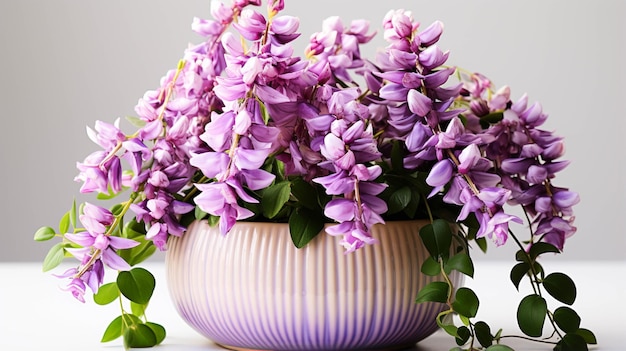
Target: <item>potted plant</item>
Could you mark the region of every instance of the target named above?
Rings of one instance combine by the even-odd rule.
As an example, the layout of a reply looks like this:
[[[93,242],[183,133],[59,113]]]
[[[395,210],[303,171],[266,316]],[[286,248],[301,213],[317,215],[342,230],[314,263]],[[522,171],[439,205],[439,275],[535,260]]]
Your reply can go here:
[[[289,44],[298,37],[298,18],[278,15],[285,2],[268,0],[264,16],[260,0],[237,0],[231,5],[211,2],[212,20],[194,19],[192,28],[207,40],[187,49],[177,68],[166,73],[157,89],[146,92],[135,108],[138,117],[128,118],[137,130],[123,133],[119,123],[96,122],[94,129],[88,128],[88,136],[102,148],[78,164],[80,193],[97,193],[97,200],[124,199],[109,209],[92,203],[76,204],[62,217],[58,229],[43,226],[34,234],[37,241],[60,238],[43,261],[45,272],[57,267],[66,256],[80,260],[78,266],[60,274],[73,296],[83,302],[89,289],[98,305],[125,299],[131,302],[105,331],[103,342],[123,336],[127,347],[155,346],[165,338],[165,328],[145,319],[145,310],[155,287],[154,276],[137,266],[157,250],[173,249],[167,260],[188,257],[189,244],[198,256],[209,255],[184,240],[201,229],[220,233],[210,239],[227,241],[238,226],[261,232],[266,224],[283,223],[295,253],[334,237],[343,257],[353,257],[381,246],[378,232],[394,223],[409,223],[417,236],[402,233],[399,246],[413,247],[418,237],[425,256],[411,250],[411,276],[419,273],[428,277],[411,298],[413,305],[435,306],[431,325],[440,327],[468,349],[506,350],[500,332],[475,319],[479,301],[473,290],[461,286],[461,275],[473,276],[472,249],[486,251],[489,241],[499,247],[509,241],[518,248],[510,278],[516,288],[526,276],[534,291],[520,301],[516,321],[529,339],[542,337],[546,319],[553,331],[555,350],[585,350],[596,341],[592,332],[580,327],[580,318],[570,306],[577,296],[574,282],[562,272],[547,273],[537,259],[544,253],[560,253],[567,238],[575,233],[572,208],[579,200],[577,193],[554,184],[554,176],[569,163],[560,159],[564,151],[562,138],[540,128],[547,117],[538,103],[529,103],[526,95],[514,100],[508,87],[496,89],[487,77],[447,64],[449,53],[437,46],[444,25],[438,21],[422,29],[408,11],[390,11],[383,19],[382,32],[389,45],[374,59],[362,57],[360,48],[374,37],[366,21],[354,21],[347,27],[337,16],[325,20],[322,31],[312,35],[303,58]],[[521,209],[531,235],[523,240],[509,229],[509,222],[523,223],[522,219],[508,212],[509,205]],[[322,266],[352,280],[363,278],[358,272]],[[555,309],[547,307],[546,293],[565,305]],[[214,240],[206,246],[217,257],[222,244]],[[117,271],[117,279],[104,283],[106,269]],[[170,281],[186,271],[170,269]],[[236,247],[253,239],[240,239]],[[262,259],[246,265],[263,265]],[[272,228],[269,239],[277,235]]]

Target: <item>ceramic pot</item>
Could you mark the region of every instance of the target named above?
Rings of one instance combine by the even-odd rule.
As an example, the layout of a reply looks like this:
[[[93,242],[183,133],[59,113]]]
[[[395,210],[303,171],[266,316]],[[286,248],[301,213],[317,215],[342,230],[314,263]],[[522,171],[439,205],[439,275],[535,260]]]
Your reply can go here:
[[[438,329],[434,319],[444,306],[434,303],[415,304],[415,298],[420,288],[437,279],[421,274],[420,267],[428,255],[418,234],[419,228],[428,222],[422,221],[399,221],[375,226],[371,233],[379,242],[346,255],[339,244],[340,238],[322,233],[302,249],[297,249],[292,243],[287,224],[238,222],[226,236],[221,235],[218,228],[210,227],[206,221],[195,221],[183,236],[170,238],[166,259],[167,280],[171,297],[180,316],[197,331],[223,347],[239,350],[336,350],[399,349],[412,346]],[[454,274],[451,278],[458,284],[462,282],[462,276]]]

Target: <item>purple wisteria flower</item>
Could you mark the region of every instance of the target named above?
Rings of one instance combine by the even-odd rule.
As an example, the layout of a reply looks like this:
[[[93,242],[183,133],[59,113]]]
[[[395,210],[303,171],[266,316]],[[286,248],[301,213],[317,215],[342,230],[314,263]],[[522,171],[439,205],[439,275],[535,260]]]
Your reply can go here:
[[[371,125],[366,128],[364,120],[358,120],[352,124],[345,119],[337,119],[330,124],[331,134],[324,136],[324,143],[320,145],[320,150],[325,159],[320,166],[329,168],[331,174],[312,180],[326,187],[326,193],[330,195],[343,195],[343,198],[335,198],[326,205],[324,212],[326,216],[341,224],[329,227],[326,231],[332,235],[343,235],[342,243],[349,253],[367,244],[372,244],[376,242],[371,236],[371,227],[378,223],[385,223],[380,215],[387,211],[387,206],[385,202],[376,196],[386,188],[385,184],[375,182],[382,172],[381,167],[377,165],[366,167],[369,162],[379,159],[380,155],[377,149],[373,137]]]
[[[251,211],[238,205],[238,198],[251,204],[259,201],[247,193],[243,186],[244,184],[251,190],[258,190],[269,186],[274,180],[275,176],[268,172],[259,169],[267,156],[267,152],[263,150],[253,150],[237,149],[231,159],[226,153],[209,152],[197,155],[191,159],[191,163],[198,166],[207,177],[217,178],[216,182],[195,185],[202,193],[195,198],[196,204],[204,211],[220,218],[220,230],[224,234],[230,231],[236,220],[246,219],[254,215]]]
[[[87,133],[91,140],[103,148],[103,150],[94,152],[87,157],[82,163],[77,163],[77,168],[81,171],[75,180],[83,182],[81,189],[82,193],[96,192],[105,193],[109,193],[109,186],[113,192],[121,192],[122,174],[121,163],[117,153],[125,137],[119,128],[119,118],[113,125],[102,121],[97,121],[95,127],[95,131],[88,127]]]
[[[288,222],[291,228],[304,228],[301,233],[291,233],[297,245],[318,235],[335,235],[347,254],[377,243],[372,227],[394,220],[428,219],[434,232],[437,222],[456,223],[458,237],[447,251],[460,253],[453,265],[464,265],[473,239],[482,247],[488,238],[497,246],[504,245],[511,236],[521,245],[511,229],[513,223],[524,223],[510,208],[520,207],[531,235],[521,253],[529,253],[538,242],[542,251],[560,251],[575,229],[573,208],[580,200],[578,193],[555,184],[556,175],[570,164],[561,158],[565,151],[563,138],[541,128],[548,117],[539,103],[530,103],[526,94],[514,102],[509,86],[496,89],[488,76],[459,69],[449,63],[450,53],[439,46],[444,27],[439,20],[422,27],[408,10],[392,10],[383,16],[380,31],[387,43],[374,58],[366,58],[364,49],[376,33],[364,19],[347,22],[334,15],[323,22],[320,31],[312,34],[302,55],[294,51],[294,41],[300,38],[300,18],[281,14],[286,4],[283,0],[253,0],[235,0],[228,4],[215,0],[210,4],[210,18],[194,18],[190,28],[204,39],[186,49],[177,67],[166,72],[155,89],[147,91],[136,103],[135,116],[128,119],[136,130],[124,132],[119,119],[111,123],[99,121],[86,134],[99,148],[77,164],[80,193],[92,193],[102,200],[129,195],[109,209],[87,202],[68,213],[61,222],[61,234],[47,226],[41,235],[63,238],[51,256],[54,260],[69,253],[81,263],[57,276],[68,282],[64,289],[84,303],[87,290],[96,293],[104,280],[105,268],[124,272],[157,250],[166,250],[171,236],[184,236],[188,223],[205,219],[226,237],[238,221]],[[450,257],[441,253],[437,260],[446,275]],[[530,274],[535,268],[532,259],[517,263]]]
[[[388,208],[385,200],[386,176],[383,165],[390,163],[393,142],[401,142],[402,171],[426,172],[425,183],[432,187],[427,197],[441,196],[443,201],[460,207],[457,221],[465,221],[472,213],[481,224],[478,237],[489,236],[499,245],[507,240],[508,222],[520,220],[503,212],[506,204],[522,205],[531,217],[535,234],[562,249],[564,239],[574,233],[572,208],[578,201],[577,194],[550,184],[555,174],[568,166],[566,161],[556,161],[564,153],[562,139],[538,128],[547,118],[537,103],[528,107],[526,95],[513,104],[508,86],[493,92],[491,80],[479,73],[467,75],[460,83],[447,83],[457,70],[447,64],[449,53],[438,46],[444,25],[438,21],[422,29],[407,10],[391,10],[383,17],[382,32],[389,46],[371,62],[362,56],[360,47],[374,38],[367,21],[356,20],[345,26],[339,17],[329,17],[322,25],[322,30],[312,35],[305,51],[306,60],[295,55],[290,43],[299,37],[297,17],[277,15],[284,7],[284,1],[268,1],[266,16],[255,8],[261,1],[235,1],[230,7],[216,0],[211,5],[212,19],[194,18],[192,29],[207,39],[202,43],[188,48],[178,68],[164,75],[160,88],[146,93],[135,107],[141,123],[137,132],[127,136],[120,130],[119,120],[112,124],[98,121],[94,129],[88,128],[89,137],[102,148],[78,164],[82,192],[117,193],[128,187],[138,195],[129,207],[146,227],[146,237],[164,251],[169,235],[183,235],[185,228],[179,220],[196,207],[218,218],[222,233],[227,233],[236,221],[256,217],[250,205],[259,204],[264,190],[282,177],[299,177],[319,185],[330,198],[326,201],[325,216],[341,224],[330,231],[345,234],[344,243],[351,251],[369,242],[369,227],[382,222]],[[68,239],[96,249],[118,244],[112,239],[89,232],[68,235]],[[365,78],[366,91],[352,78],[356,74]],[[271,162],[280,162],[281,175],[276,173]],[[123,161],[129,166],[129,172],[122,171]],[[498,114],[504,117],[492,123]]]
[[[74,234],[69,233],[64,235],[67,239],[83,247],[77,249],[69,248],[66,250],[83,263],[88,261],[96,255],[101,255],[95,259],[100,259],[105,264],[111,268],[118,270],[127,270],[131,267],[126,262],[115,253],[115,250],[131,248],[139,244],[139,243],[133,240],[115,236],[112,236],[107,232],[110,225],[113,224],[114,217],[110,211],[104,208],[89,203],[85,203],[80,220],[86,231]]]
[[[109,210],[86,202],[83,208],[83,213],[79,218],[84,227],[85,231],[74,233],[66,233],[64,237],[80,247],[66,249],[69,253],[81,262],[82,271],[73,268],[58,276],[60,278],[70,278],[71,280],[66,289],[72,293],[74,297],[84,303],[85,286],[89,287],[93,293],[97,293],[99,286],[103,283],[105,265],[114,270],[130,270],[129,264],[117,254],[116,250],[132,248],[140,244],[137,241],[112,235],[108,230],[114,221],[114,216]]]

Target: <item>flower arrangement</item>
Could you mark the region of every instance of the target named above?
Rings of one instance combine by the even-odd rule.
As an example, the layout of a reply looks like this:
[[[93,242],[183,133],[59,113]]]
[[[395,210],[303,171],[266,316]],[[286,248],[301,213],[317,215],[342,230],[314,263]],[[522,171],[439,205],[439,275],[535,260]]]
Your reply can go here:
[[[125,193],[124,200],[108,209],[92,203],[74,204],[62,218],[57,229],[43,226],[35,234],[35,240],[62,239],[51,248],[43,263],[44,272],[54,269],[67,257],[77,258],[79,265],[57,276],[67,281],[66,289],[82,303],[89,288],[97,304],[126,299],[131,303],[105,330],[103,343],[123,336],[126,347],[156,346],[166,337],[164,327],[146,320],[145,311],[155,285],[154,277],[145,269],[136,266],[158,250],[166,250],[168,237],[184,235],[186,226],[194,220],[207,220],[226,236],[236,221],[264,221],[289,222],[294,245],[301,248],[317,235],[340,235],[346,254],[375,243],[369,229],[386,221],[425,218],[431,221],[419,234],[431,255],[420,268],[424,274],[442,276],[442,280],[423,287],[415,302],[436,301],[448,306],[437,318],[438,325],[468,349],[507,350],[500,330],[494,333],[484,321],[474,321],[480,300],[470,288],[454,287],[447,277],[453,269],[471,277],[474,271],[470,253],[472,244],[486,252],[488,240],[499,246],[511,239],[518,248],[510,279],[517,288],[526,276],[534,291],[520,301],[517,318],[521,331],[530,338],[542,337],[546,318],[552,328],[554,350],[585,350],[596,341],[592,332],[580,327],[580,318],[570,306],[577,296],[574,282],[565,273],[547,273],[539,262],[540,255],[562,251],[566,239],[575,233],[572,208],[579,200],[577,193],[553,184],[554,175],[567,166],[562,138],[540,128],[547,117],[538,103],[529,103],[526,94],[514,102],[509,87],[495,89],[489,78],[447,64],[449,53],[436,46],[444,27],[439,21],[423,29],[407,10],[389,11],[383,19],[382,32],[389,45],[373,60],[362,57],[360,47],[375,37],[367,21],[357,20],[346,27],[339,17],[327,18],[321,31],[312,35],[303,58],[295,54],[291,44],[298,36],[299,18],[278,15],[285,1],[268,0],[266,17],[260,11],[261,0],[235,0],[230,6],[214,0],[211,5],[212,20],[194,19],[192,29],[207,39],[187,49],[177,68],[166,73],[157,89],[146,92],[135,107],[137,116],[128,119],[137,129],[131,133],[122,132],[119,119],[112,124],[97,120],[94,129],[87,128],[89,138],[102,147],[77,164],[81,193],[97,193],[97,200],[108,200]],[[530,236],[522,241],[509,228],[510,222],[523,223],[522,219],[504,211],[508,205],[517,206],[524,213]],[[545,294],[568,306],[548,309]],[[106,268],[117,272],[115,282],[103,283]],[[452,316],[457,315],[462,325],[455,325]],[[321,234],[325,223],[336,222]],[[450,224],[456,224],[458,232],[450,231]]]

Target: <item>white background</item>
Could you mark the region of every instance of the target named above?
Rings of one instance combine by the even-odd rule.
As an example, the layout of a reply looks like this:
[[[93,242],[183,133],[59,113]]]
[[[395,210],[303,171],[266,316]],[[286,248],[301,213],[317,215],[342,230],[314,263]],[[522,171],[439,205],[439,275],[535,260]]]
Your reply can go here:
[[[55,224],[77,194],[80,185],[72,181],[77,172],[73,165],[96,148],[85,135],[85,127],[99,120],[110,121],[133,113],[133,107],[144,91],[157,87],[160,77],[169,69],[175,67],[187,43],[201,40],[189,29],[192,17],[209,17],[209,0],[168,1],[164,0],[49,0],[0,1],[0,113],[1,117],[0,156],[0,214],[1,230],[0,261],[40,261],[51,244],[34,243],[31,236],[39,226]],[[322,20],[331,15],[340,15],[347,25],[350,19],[367,18],[376,29],[387,10],[394,8],[410,9],[424,27],[438,19],[446,24],[441,47],[451,51],[449,63],[486,74],[498,85],[509,84],[516,98],[528,91],[531,101],[539,100],[550,115],[546,128],[566,137],[566,158],[572,160],[572,165],[557,177],[555,184],[579,191],[582,201],[576,208],[579,232],[567,243],[565,257],[572,260],[623,259],[624,237],[622,227],[625,210],[624,161],[624,132],[626,125],[623,111],[626,73],[626,25],[624,19],[626,1],[475,1],[388,1],[332,0],[301,1],[287,0],[287,13],[301,17],[303,35],[298,43],[299,50],[303,49],[309,36],[320,28]],[[492,249],[485,259],[508,258],[515,247]],[[365,51],[371,53],[384,44],[380,35]]]

